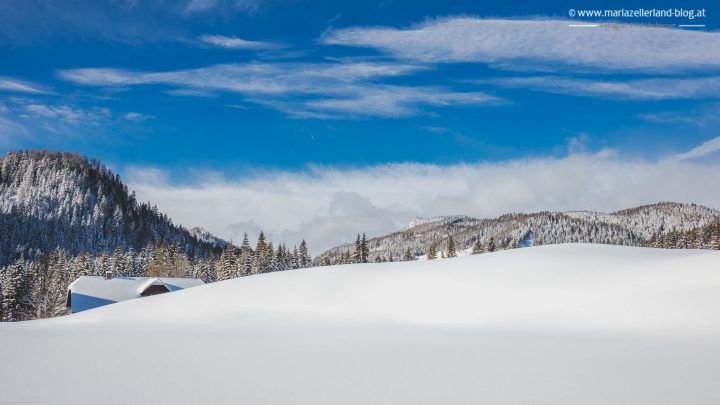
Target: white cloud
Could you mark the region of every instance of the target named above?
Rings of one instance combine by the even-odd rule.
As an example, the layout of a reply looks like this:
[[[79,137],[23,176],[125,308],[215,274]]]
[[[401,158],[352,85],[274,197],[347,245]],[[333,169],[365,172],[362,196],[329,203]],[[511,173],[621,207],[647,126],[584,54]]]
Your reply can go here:
[[[144,114],[136,112],[129,112],[123,115],[124,118],[129,121],[138,122],[146,121],[146,120],[154,118],[154,116]]]
[[[17,92],[23,93],[38,94],[46,94],[49,92],[40,86],[36,84],[24,81],[9,78],[5,77],[0,77],[0,91]]]
[[[665,78],[635,79],[619,81],[615,80],[589,79],[583,79],[553,76],[536,76],[532,77],[519,77],[495,79],[476,81],[480,84],[484,83],[513,88],[527,88],[544,92],[582,96],[593,96],[611,98],[656,100],[671,99],[687,99],[720,98],[720,76],[714,76],[683,78]]]
[[[321,39],[327,44],[374,48],[401,59],[433,63],[477,62],[515,69],[519,66],[542,66],[547,69],[561,69],[567,67],[576,67],[588,70],[636,71],[641,72],[672,72],[692,70],[713,70],[720,67],[720,33],[659,28],[645,29],[574,28],[567,26],[573,21],[559,20],[515,20],[485,19],[470,17],[454,17],[430,20],[406,29],[387,27],[356,27],[329,31]]]
[[[275,49],[279,46],[270,42],[251,41],[232,36],[210,35],[203,35],[198,38],[198,40],[206,44],[221,48],[236,49],[248,49],[252,50],[263,49]]]
[[[103,119],[108,118],[111,114],[110,110],[106,108],[93,108],[89,109],[75,108],[65,105],[50,105],[31,103],[22,106],[22,117],[41,118],[51,118],[73,123],[97,123]]]
[[[59,73],[62,78],[79,84],[100,86],[163,85],[178,87],[173,91],[184,90],[185,95],[198,91],[236,93],[245,97],[250,101],[284,111],[291,116],[320,118],[377,116],[388,117],[399,117],[417,114],[421,111],[420,106],[444,106],[458,104],[484,104],[500,102],[498,98],[479,92],[461,92],[439,87],[426,87],[394,86],[379,84],[378,80],[405,75],[427,69],[423,66],[408,64],[373,62],[329,62],[316,64],[302,63],[258,63],[217,65],[196,69],[162,72],[143,72],[115,69],[97,68],[66,70]]]
[[[259,8],[260,2],[256,0],[189,0],[185,5],[183,9],[183,14],[188,15],[193,15],[206,13],[210,12],[230,14],[238,13],[236,12],[251,14]]]
[[[720,208],[720,164],[706,162],[699,164],[680,159],[622,159],[617,153],[577,154],[562,158],[521,159],[502,162],[442,166],[426,164],[387,164],[357,169],[313,168],[297,173],[279,171],[260,173],[242,179],[202,178],[191,184],[174,184],[156,170],[151,177],[144,168],[135,168],[128,173],[129,183],[141,200],[151,200],[176,221],[187,226],[201,225],[224,238],[239,240],[244,230],[254,233],[259,225],[276,242],[297,243],[301,237],[305,237],[314,253],[343,242],[351,241],[359,231],[374,235],[398,230],[415,216],[464,214],[480,217],[493,217],[507,212],[586,209],[610,211],[660,201],[694,202]],[[717,147],[717,140],[712,142],[689,154],[695,156]]]
[[[184,11],[187,13],[193,13],[204,12],[209,10],[213,8],[217,5],[217,0],[190,0],[186,5]]]
[[[395,117],[412,116],[419,112],[415,105],[421,104],[436,106],[500,103],[500,99],[481,92],[452,92],[443,88],[433,87],[376,86],[360,92],[354,97],[328,99],[310,101],[304,104],[307,110],[312,110],[342,113],[350,112],[354,114],[366,116]]]
[[[679,161],[693,159],[703,157],[714,153],[720,150],[720,135],[703,143],[687,152],[679,154],[673,156],[672,159]]]
[[[243,93],[267,94],[302,93],[341,93],[345,88],[333,89],[338,85],[345,85],[365,80],[404,75],[423,69],[421,66],[404,64],[359,62],[351,63],[301,64],[287,63],[270,64],[258,63],[216,65],[195,69],[161,72],[141,72],[117,69],[101,68],[74,69],[59,72],[62,78],[79,84],[101,86],[118,86],[162,84],[209,90]]]
[[[717,102],[699,106],[699,107],[686,110],[664,111],[653,113],[638,114],[639,118],[649,122],[663,124],[678,124],[691,125],[699,127],[713,127],[720,123],[720,103]]]

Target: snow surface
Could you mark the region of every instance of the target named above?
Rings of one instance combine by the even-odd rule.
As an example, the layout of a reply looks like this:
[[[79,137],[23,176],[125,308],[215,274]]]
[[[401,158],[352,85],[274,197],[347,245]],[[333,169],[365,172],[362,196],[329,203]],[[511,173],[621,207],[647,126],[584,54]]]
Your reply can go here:
[[[440,260],[322,267],[241,278],[116,304],[60,318],[0,325],[0,403],[25,402],[60,404],[393,404],[720,404],[720,251],[669,250],[593,245],[552,245]]]

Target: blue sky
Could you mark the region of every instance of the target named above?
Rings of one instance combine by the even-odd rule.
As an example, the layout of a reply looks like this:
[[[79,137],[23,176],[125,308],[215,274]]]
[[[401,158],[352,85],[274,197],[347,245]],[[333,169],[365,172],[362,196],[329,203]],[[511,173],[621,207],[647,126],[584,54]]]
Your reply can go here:
[[[569,9],[634,9],[649,6],[638,2],[577,2],[379,1],[266,1],[244,0],[134,1],[6,1],[0,2],[0,148],[6,150],[30,147],[77,151],[103,160],[189,226],[195,214],[171,207],[178,195],[154,193],[159,183],[176,193],[183,186],[205,196],[203,177],[236,191],[262,176],[308,181],[364,173],[402,165],[452,171],[467,165],[509,165],[526,160],[564,162],[576,155],[627,161],[666,162],[697,147],[704,149],[687,164],[713,157],[720,118],[720,9],[712,2],[653,2],[656,9],[706,10],[703,18],[610,18],[595,20],[568,17]],[[506,204],[487,210],[454,204],[436,205],[443,192],[416,206],[397,195],[395,200],[331,181],[322,186],[326,199],[297,204],[315,208],[297,212],[293,225],[275,225],[277,238],[297,238],[305,224],[333,214],[333,202],[352,192],[375,208],[394,212],[386,227],[367,226],[380,233],[412,216],[458,213],[489,215],[514,209],[619,208],[620,203],[593,205],[584,200],[545,200],[540,204]],[[259,207],[226,213],[235,228],[218,221],[210,230],[234,238],[239,230],[273,229],[261,215]],[[619,29],[568,26],[591,22],[703,24],[705,28],[663,29]],[[332,238],[351,236],[373,213],[349,222],[342,232],[328,231]],[[715,205],[715,197],[685,194],[678,196]],[[622,203],[644,202],[652,197],[642,195]],[[252,206],[243,196],[231,203]],[[185,203],[200,211],[203,202]]]

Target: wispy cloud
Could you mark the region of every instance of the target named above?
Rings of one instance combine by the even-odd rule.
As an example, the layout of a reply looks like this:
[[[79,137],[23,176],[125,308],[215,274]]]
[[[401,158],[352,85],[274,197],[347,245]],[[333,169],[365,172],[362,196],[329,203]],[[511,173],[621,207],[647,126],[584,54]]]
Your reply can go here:
[[[700,145],[684,153],[678,154],[671,157],[671,160],[680,161],[694,159],[707,156],[716,152],[720,150],[720,136],[711,139],[706,141]]]
[[[534,76],[532,77],[520,77],[491,79],[476,82],[482,84],[489,84],[503,87],[518,88],[524,88],[551,93],[610,98],[652,100],[675,99],[699,99],[720,98],[720,76],[713,76],[682,78],[658,78],[625,80],[585,79],[568,77],[548,76]]]
[[[128,173],[129,182],[142,200],[150,200],[167,210],[172,218],[187,226],[202,225],[225,238],[239,240],[245,230],[253,232],[260,226],[276,241],[297,243],[301,237],[306,238],[315,253],[339,243],[353,240],[358,231],[374,235],[393,231],[405,225],[415,216],[430,216],[462,213],[478,217],[492,217],[508,212],[585,209],[611,211],[647,203],[671,200],[720,207],[720,164],[716,161],[697,164],[689,158],[708,154],[720,148],[717,137],[684,154],[682,159],[651,159],[623,157],[623,153],[576,153],[560,158],[552,157],[469,164],[440,165],[407,163],[387,164],[351,169],[312,167],[303,172],[270,171],[239,179],[228,179],[221,176],[199,176],[196,182],[176,185],[161,171],[135,168]]]
[[[6,91],[9,92],[14,92],[34,94],[45,94],[49,93],[49,91],[34,83],[19,80],[0,76],[0,92]]]
[[[196,91],[234,93],[244,96],[247,100],[281,110],[294,117],[339,118],[371,116],[392,117],[408,116],[421,112],[420,106],[445,106],[457,104],[486,104],[499,102],[498,98],[479,92],[462,92],[440,87],[417,87],[380,84],[378,80],[405,75],[427,69],[421,65],[380,62],[329,62],[316,64],[300,63],[257,63],[217,65],[196,69],[161,72],[145,72],[100,68],[66,70],[59,73],[62,78],[79,84],[99,86],[164,85],[177,87],[171,91],[183,90],[186,95]]]
[[[251,41],[232,36],[210,35],[202,35],[197,39],[201,42],[205,44],[221,48],[234,49],[245,49],[249,50],[270,49],[276,49],[280,47],[278,44],[268,42],[256,41]]]
[[[0,147],[26,147],[30,146],[67,148],[68,142],[86,139],[91,136],[97,140],[101,139],[109,144],[122,142],[139,128],[139,123],[155,117],[137,112],[114,112],[108,108],[95,106],[85,106],[75,103],[60,102],[48,97],[26,97],[10,97],[6,103],[0,102]],[[126,136],[118,137],[118,129]]]
[[[558,20],[508,20],[467,17],[453,17],[430,20],[405,29],[389,27],[355,27],[329,31],[321,39],[326,44],[373,48],[403,60],[437,63],[478,62],[502,68],[515,68],[523,66],[542,66],[546,69],[558,70],[576,68],[595,71],[602,70],[644,72],[680,72],[694,70],[713,70],[720,67],[720,53],[711,50],[720,49],[720,33],[669,29],[616,30],[603,28],[577,29],[568,26],[572,21]]]
[[[150,115],[148,115],[136,112],[128,112],[123,115],[124,118],[129,121],[138,122],[142,122],[151,119],[155,118],[154,116]]]
[[[689,125],[699,127],[707,127],[717,125],[720,121],[720,103],[715,102],[695,108],[678,111],[664,111],[639,114],[639,118],[648,122],[663,124],[676,124]]]
[[[188,0],[183,9],[183,13],[187,15],[197,14],[201,14],[219,10],[232,13],[246,13],[251,14],[259,8],[261,2],[257,0]]]
[[[23,111],[20,116],[34,118],[49,118],[58,119],[63,121],[76,123],[81,122],[91,124],[98,124],[101,119],[108,118],[111,114],[110,110],[106,108],[99,108],[95,107],[90,109],[75,108],[65,105],[55,105],[37,104],[33,103],[22,106]]]
[[[191,0],[187,2],[185,8],[185,12],[190,13],[204,12],[209,10],[213,8],[217,5],[217,0]]]

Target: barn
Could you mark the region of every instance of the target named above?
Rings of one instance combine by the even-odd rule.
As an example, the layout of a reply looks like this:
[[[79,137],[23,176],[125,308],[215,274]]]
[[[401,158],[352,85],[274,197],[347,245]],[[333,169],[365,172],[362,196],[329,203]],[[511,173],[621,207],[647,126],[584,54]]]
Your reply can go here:
[[[205,284],[202,280],[191,278],[165,278],[143,277],[113,277],[112,273],[107,273],[106,276],[82,276],[69,285],[67,295],[67,306],[74,313],[122,301],[170,292]]]

